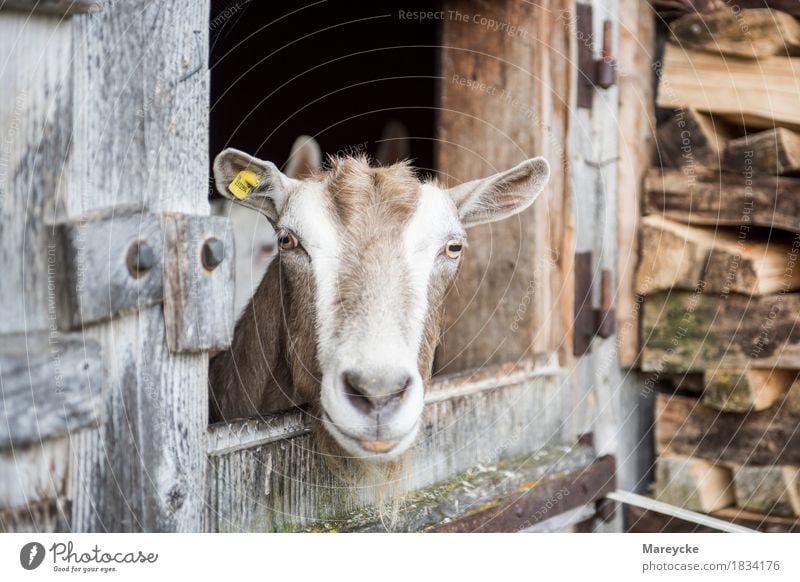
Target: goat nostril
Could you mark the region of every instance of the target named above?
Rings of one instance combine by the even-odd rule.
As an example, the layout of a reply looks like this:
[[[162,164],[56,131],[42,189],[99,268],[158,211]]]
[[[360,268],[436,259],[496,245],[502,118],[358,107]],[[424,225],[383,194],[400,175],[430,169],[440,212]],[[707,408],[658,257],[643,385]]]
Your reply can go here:
[[[357,372],[349,371],[345,371],[342,375],[342,380],[345,394],[352,405],[363,413],[367,413],[371,412],[374,406],[372,400],[364,388],[363,378]]]
[[[405,396],[413,381],[411,375],[404,375],[393,380],[382,379],[374,381],[367,381],[359,372],[349,370],[342,373],[341,379],[345,395],[353,406],[363,413],[367,414],[382,410],[388,405],[400,402]]]

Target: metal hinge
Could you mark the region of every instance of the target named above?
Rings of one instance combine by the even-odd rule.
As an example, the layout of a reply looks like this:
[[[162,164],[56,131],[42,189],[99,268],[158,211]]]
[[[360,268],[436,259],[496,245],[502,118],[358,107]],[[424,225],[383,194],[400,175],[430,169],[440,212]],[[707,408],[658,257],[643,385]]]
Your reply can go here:
[[[577,103],[578,107],[591,109],[595,88],[607,89],[616,83],[617,73],[617,64],[611,53],[612,33],[612,24],[610,20],[604,21],[601,55],[599,59],[595,59],[594,50],[593,13],[592,6],[588,4],[576,3],[576,20],[575,24],[577,37],[578,63]]]
[[[615,312],[611,304],[612,290],[611,271],[603,269],[600,274],[600,308],[593,308],[593,286],[594,280],[592,268],[592,252],[584,252],[575,254],[574,269],[575,284],[574,307],[573,352],[576,357],[588,353],[591,349],[591,343],[594,337],[606,338],[613,335],[615,327]]]

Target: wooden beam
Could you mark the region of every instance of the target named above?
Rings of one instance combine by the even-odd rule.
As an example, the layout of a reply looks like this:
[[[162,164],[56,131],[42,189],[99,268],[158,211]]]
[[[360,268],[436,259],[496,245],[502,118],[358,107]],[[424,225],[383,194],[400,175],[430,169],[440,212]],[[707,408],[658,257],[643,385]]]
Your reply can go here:
[[[569,101],[549,99],[551,93],[569,96],[572,65],[570,59],[571,33],[558,16],[572,9],[572,2],[561,0],[549,5],[524,5],[512,0],[487,3],[477,0],[447,0],[442,8],[477,14],[502,22],[511,22],[531,35],[510,43],[503,35],[481,33],[472,22],[446,18],[442,24],[436,166],[442,181],[451,185],[488,175],[534,156],[543,156],[550,162],[551,176],[547,188],[533,207],[511,219],[470,229],[469,244],[455,287],[446,302],[443,340],[436,353],[436,372],[451,373],[484,365],[513,361],[532,353],[562,350],[562,356],[568,357],[571,299],[563,293],[572,286],[570,275],[571,240],[570,193],[564,173],[569,111]]]
[[[699,403],[697,399],[676,395],[658,394],[656,400],[655,425],[656,448],[659,452],[698,457],[716,463],[720,462],[736,464],[763,465],[800,465],[800,432],[798,428],[798,417],[771,409],[763,411],[754,411],[743,414],[717,411]]]
[[[0,5],[0,9],[11,9],[26,12],[30,14],[34,12],[64,16],[97,12],[103,9],[103,4],[109,0],[4,0]]]
[[[788,393],[798,374],[796,370],[785,370],[770,368],[762,369],[752,368],[745,370],[731,370],[716,368],[709,368],[704,373],[704,385],[701,402],[715,409],[730,412],[746,412],[750,410],[764,410],[771,407],[783,399]]]
[[[761,467],[744,465],[734,468],[733,477],[736,495],[736,505],[744,510],[783,516],[800,516],[800,468],[775,465]]]
[[[689,533],[693,532],[712,533],[719,531],[656,512],[633,506],[626,508],[625,530],[630,533]],[[737,508],[727,508],[709,514],[713,517],[763,532],[776,533],[787,533],[800,532],[800,520],[745,511]]]
[[[724,152],[723,164],[725,169],[734,172],[743,173],[762,173],[770,175],[797,175],[800,171],[800,134],[785,128],[779,127],[755,133],[751,133],[729,141]]]
[[[677,109],[671,117],[660,125],[657,131],[657,155],[661,166],[673,168],[692,168],[692,173],[704,169],[719,169],[722,155],[726,141],[731,135],[731,128],[720,119],[715,119],[712,115],[700,112],[693,108]]]
[[[684,223],[702,225],[749,225],[783,229],[800,233],[800,179],[762,175],[746,176],[730,172],[720,173],[703,173],[688,175],[678,170],[661,170],[657,168],[650,170],[646,178],[643,210],[644,214],[662,213],[667,217]]]
[[[732,472],[729,468],[697,458],[663,454],[658,457],[656,464],[655,499],[673,505],[694,511],[707,512],[718,510],[733,505],[735,498],[732,483]]]
[[[0,336],[0,448],[14,447],[64,435],[81,428],[97,426],[104,415],[104,372],[100,347],[97,342],[81,337],[42,333],[28,335]]]
[[[670,27],[673,35],[682,47],[719,53],[736,57],[757,59],[774,55],[793,56],[800,54],[800,25],[790,14],[766,8],[743,10],[723,10],[708,14],[690,13],[673,22]]]
[[[617,238],[617,290],[615,300],[617,324],[617,344],[619,365],[624,368],[635,366],[638,353],[638,317],[639,305],[634,290],[635,271],[638,254],[638,237],[637,228],[644,190],[644,177],[652,162],[654,149],[653,129],[656,125],[653,99],[652,66],[655,50],[655,23],[650,7],[638,0],[622,0],[619,9],[619,21],[618,78],[619,92],[617,149],[619,158],[626,162],[617,164],[616,212]]]
[[[719,55],[686,49],[670,43],[666,46],[662,67],[659,71],[661,76],[657,104],[666,108],[693,107],[701,111],[711,112],[741,125],[768,128],[780,125],[800,130],[800,108],[796,107],[800,99],[800,86],[785,81],[800,76],[800,59],[784,57],[767,57],[756,60],[732,59]]]
[[[614,457],[606,456],[599,459],[589,467],[566,475],[521,485],[512,494],[489,503],[483,508],[462,517],[434,527],[431,531],[447,533],[482,533],[519,531],[541,521],[546,518],[600,499],[616,488],[615,472],[616,468]]]
[[[646,296],[642,311],[642,370],[654,372],[702,372],[710,367],[746,369],[746,367],[800,369],[800,333],[796,320],[800,311],[800,294],[779,294],[752,298],[735,294],[725,295],[680,291],[672,291]]]
[[[641,219],[640,226],[642,252],[636,280],[636,291],[643,295],[674,288],[692,290],[702,284],[705,292],[736,293],[761,295],[800,288],[800,269],[790,268],[796,257],[789,244],[773,242],[751,242],[750,228],[736,234],[722,230],[690,226],[655,214]]]

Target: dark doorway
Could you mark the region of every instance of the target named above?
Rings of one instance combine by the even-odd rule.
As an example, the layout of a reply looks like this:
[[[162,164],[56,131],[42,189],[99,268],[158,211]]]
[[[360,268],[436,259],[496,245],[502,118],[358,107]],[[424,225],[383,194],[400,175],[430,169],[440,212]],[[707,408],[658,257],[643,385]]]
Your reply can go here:
[[[315,137],[326,154],[364,152],[374,157],[383,127],[392,120],[400,121],[409,131],[411,161],[423,172],[432,168],[437,64],[437,20],[401,18],[400,11],[433,10],[432,2],[392,1],[373,4],[335,0],[300,3],[280,3],[251,0],[212,0],[210,51],[211,88],[210,153],[212,157],[225,147],[236,147],[282,166],[296,137],[304,133]]]

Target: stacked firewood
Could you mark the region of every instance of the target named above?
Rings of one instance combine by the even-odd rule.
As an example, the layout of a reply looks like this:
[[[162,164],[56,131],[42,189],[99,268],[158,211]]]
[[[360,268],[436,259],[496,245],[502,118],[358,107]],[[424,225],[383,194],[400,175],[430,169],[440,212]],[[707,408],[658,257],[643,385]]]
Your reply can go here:
[[[661,389],[656,398],[655,441],[658,456],[653,494],[660,500],[691,509],[731,517],[746,515],[749,523],[770,525],[781,519],[795,527],[800,508],[800,194],[800,25],[793,15],[769,9],[731,10],[724,2],[719,9],[685,14],[672,22],[663,60],[656,64],[659,106],[674,111],[657,131],[658,163],[646,178],[640,234],[641,254],[635,289],[642,299],[640,368],[646,373],[647,386]]]

